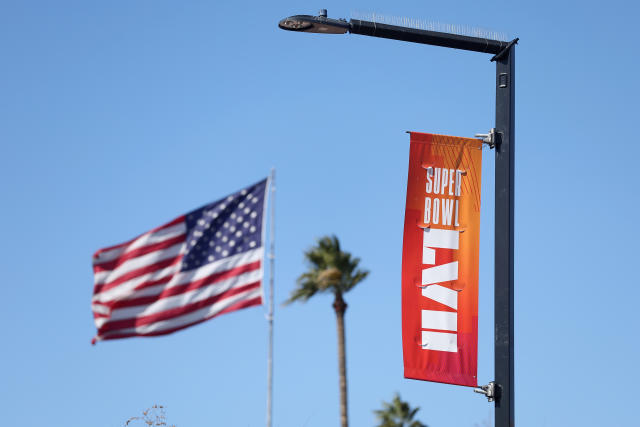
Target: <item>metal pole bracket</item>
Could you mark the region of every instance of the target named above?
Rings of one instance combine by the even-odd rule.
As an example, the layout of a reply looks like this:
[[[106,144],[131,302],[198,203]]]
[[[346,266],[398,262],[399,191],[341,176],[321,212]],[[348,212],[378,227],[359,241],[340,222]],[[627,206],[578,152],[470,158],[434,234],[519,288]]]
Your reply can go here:
[[[481,394],[484,394],[487,398],[489,402],[493,402],[495,399],[495,387],[496,385],[494,381],[490,381],[489,384],[482,386],[478,388],[474,388],[474,392]]]
[[[486,134],[475,134],[475,137],[478,138],[482,139],[483,143],[487,144],[491,149],[495,148],[496,142],[496,130],[497,129],[493,128]]]

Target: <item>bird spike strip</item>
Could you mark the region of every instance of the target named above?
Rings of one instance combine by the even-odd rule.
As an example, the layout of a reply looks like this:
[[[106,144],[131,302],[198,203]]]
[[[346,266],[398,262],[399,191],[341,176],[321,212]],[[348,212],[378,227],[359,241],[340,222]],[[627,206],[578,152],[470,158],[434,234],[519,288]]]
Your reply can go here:
[[[435,21],[412,18],[383,15],[373,12],[363,12],[355,11],[350,14],[352,19],[368,21],[383,24],[399,26],[429,31],[439,32],[472,37],[501,41],[507,41],[509,40],[506,34],[492,30],[464,25],[447,24]]]

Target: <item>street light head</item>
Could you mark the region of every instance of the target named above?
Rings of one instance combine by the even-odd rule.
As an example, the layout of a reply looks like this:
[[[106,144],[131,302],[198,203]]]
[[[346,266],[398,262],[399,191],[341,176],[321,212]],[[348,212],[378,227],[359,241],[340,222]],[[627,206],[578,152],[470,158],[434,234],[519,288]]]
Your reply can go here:
[[[282,29],[291,31],[330,34],[344,34],[348,32],[350,28],[350,24],[346,20],[340,19],[341,20],[331,19],[326,17],[326,10],[322,10],[320,16],[302,15],[297,15],[282,19],[278,25]]]
[[[303,31],[307,30],[314,25],[310,22],[305,20],[298,16],[293,16],[281,20],[278,25],[282,29],[292,31]]]

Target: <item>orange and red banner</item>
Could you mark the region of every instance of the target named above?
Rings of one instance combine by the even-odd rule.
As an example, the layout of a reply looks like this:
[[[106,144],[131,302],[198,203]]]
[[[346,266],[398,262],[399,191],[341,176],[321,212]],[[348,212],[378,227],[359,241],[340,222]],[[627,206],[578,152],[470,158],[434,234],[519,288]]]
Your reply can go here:
[[[402,272],[402,315],[404,374],[408,378],[477,387],[477,337],[479,240],[482,142],[476,139],[410,132],[410,151],[403,245]]]

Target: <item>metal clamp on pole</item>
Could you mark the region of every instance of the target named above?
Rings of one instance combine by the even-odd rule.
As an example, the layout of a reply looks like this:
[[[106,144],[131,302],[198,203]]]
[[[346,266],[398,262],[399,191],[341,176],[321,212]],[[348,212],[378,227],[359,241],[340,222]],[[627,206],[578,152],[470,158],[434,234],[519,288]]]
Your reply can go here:
[[[495,133],[496,135],[496,128],[491,128],[488,134],[475,134],[475,137],[478,138],[482,139],[483,143],[488,144],[488,145],[491,149],[495,148],[496,142]]]
[[[474,388],[474,392],[481,394],[484,394],[487,398],[489,402],[493,402],[495,399],[495,381],[490,381],[489,384],[482,386],[478,388]]]

